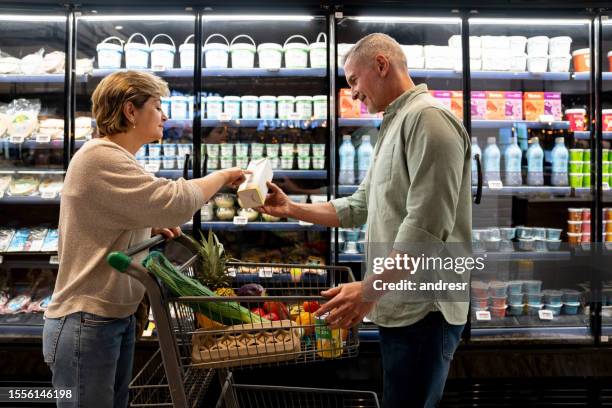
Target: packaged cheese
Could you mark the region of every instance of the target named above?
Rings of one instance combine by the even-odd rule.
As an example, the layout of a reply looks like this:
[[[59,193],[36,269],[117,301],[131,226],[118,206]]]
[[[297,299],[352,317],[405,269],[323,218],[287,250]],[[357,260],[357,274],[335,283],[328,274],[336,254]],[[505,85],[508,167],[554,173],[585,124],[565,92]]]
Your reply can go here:
[[[463,92],[461,91],[450,91],[451,95],[451,110],[455,117],[461,120],[463,120]]]
[[[485,120],[505,120],[505,101],[504,92],[488,91],[486,93],[486,107]]]
[[[557,92],[544,92],[544,114],[553,117],[555,121],[562,121],[562,114],[561,93]]]
[[[525,120],[530,121],[539,121],[540,116],[544,114],[544,92],[525,92],[523,99],[523,109]]]
[[[481,91],[472,91],[471,94],[471,115],[473,120],[484,120],[486,113],[486,93]]]
[[[45,55],[42,62],[42,70],[47,73],[53,74],[58,73],[64,73],[65,65],[65,53],[59,51],[55,51]]]
[[[273,177],[273,173],[271,165],[267,158],[263,158],[258,160],[254,160],[249,163],[247,170],[252,172],[247,177],[247,179],[238,187],[238,202],[242,208],[253,208],[260,207],[264,205],[268,190],[267,186],[267,182],[271,182]]]
[[[522,104],[523,100],[523,96],[522,92],[504,92],[505,106],[505,110],[504,115],[506,120],[523,120],[523,109]]]
[[[339,98],[340,102],[340,117],[345,118],[359,118],[361,111],[361,100],[352,100],[352,93],[350,89],[342,88],[344,89],[340,89],[340,94]]]

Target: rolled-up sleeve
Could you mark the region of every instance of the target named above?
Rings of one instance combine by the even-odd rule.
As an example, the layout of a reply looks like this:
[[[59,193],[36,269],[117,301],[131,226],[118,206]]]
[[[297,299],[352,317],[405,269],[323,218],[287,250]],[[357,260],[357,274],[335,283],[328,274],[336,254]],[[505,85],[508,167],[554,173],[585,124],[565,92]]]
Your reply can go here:
[[[367,196],[366,187],[370,180],[370,171],[368,171],[366,176],[354,194],[350,196],[337,199],[330,201],[335,209],[340,222],[341,227],[348,228],[359,226],[365,224],[367,219]]]
[[[410,176],[410,184],[406,200],[406,215],[400,225],[395,240],[396,249],[404,248],[403,244],[441,243],[446,241],[454,227],[463,171],[465,152],[464,141],[457,129],[443,111],[438,108],[427,108],[421,113],[416,125],[411,131],[406,130],[405,135],[410,135],[405,142],[405,151],[406,163]]]

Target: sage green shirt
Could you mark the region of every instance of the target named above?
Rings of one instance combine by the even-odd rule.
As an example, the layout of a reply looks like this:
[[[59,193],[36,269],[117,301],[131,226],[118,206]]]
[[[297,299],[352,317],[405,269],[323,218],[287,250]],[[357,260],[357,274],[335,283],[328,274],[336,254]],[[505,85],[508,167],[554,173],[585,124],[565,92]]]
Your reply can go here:
[[[426,86],[422,84],[404,93],[391,103],[385,110],[369,171],[356,192],[351,196],[332,200],[342,227],[352,227],[367,224],[366,264],[374,243],[390,243],[391,247],[399,250],[403,243],[413,243],[443,245],[450,243],[471,243],[472,202],[471,197],[471,144],[467,133],[460,122],[445,108],[429,94]],[[376,304],[368,318],[382,327],[398,327],[410,325],[418,321],[431,311],[440,310],[449,324],[466,324],[469,305],[467,301],[453,302],[436,300],[413,302],[393,296],[384,296]],[[403,292],[400,296],[409,297],[410,292]],[[370,268],[366,268],[366,276],[371,274]]]

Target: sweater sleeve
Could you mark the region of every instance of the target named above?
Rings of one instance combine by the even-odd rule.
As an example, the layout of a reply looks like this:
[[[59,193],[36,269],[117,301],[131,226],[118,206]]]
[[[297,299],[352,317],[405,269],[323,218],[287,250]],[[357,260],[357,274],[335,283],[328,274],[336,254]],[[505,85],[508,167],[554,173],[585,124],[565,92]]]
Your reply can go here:
[[[123,152],[110,148],[91,149],[86,158],[81,155],[79,163],[72,163],[75,167],[67,179],[63,196],[68,195],[68,199],[73,198],[84,209],[83,216],[89,215],[96,218],[100,228],[121,229],[133,229],[153,227],[174,227],[189,221],[193,215],[204,203],[203,194],[195,182],[182,179],[172,180],[155,177],[143,169]]]

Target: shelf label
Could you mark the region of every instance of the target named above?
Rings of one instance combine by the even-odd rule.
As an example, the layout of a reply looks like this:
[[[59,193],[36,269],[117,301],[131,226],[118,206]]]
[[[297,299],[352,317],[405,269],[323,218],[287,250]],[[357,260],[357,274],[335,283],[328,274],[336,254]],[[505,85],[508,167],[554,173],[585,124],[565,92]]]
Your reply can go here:
[[[476,313],[476,317],[477,321],[490,321],[491,319],[491,315],[489,311],[477,311]]]
[[[20,144],[24,142],[24,137],[22,136],[11,136],[9,139],[9,143],[16,144]]]
[[[601,342],[608,342],[609,340],[609,336],[606,336],[602,335],[601,338]]]
[[[224,112],[219,114],[219,120],[223,122],[226,122],[231,120],[232,118],[231,114],[229,113]]]
[[[272,278],[273,276],[273,272],[271,268],[265,267],[263,268],[259,268],[258,273],[259,277],[262,278]]]
[[[245,216],[234,216],[233,220],[233,224],[236,225],[247,225],[248,223],[248,218]]]
[[[550,310],[539,310],[538,312],[540,320],[553,320],[553,312]]]
[[[50,257],[49,264],[54,265],[59,265],[59,256],[55,255]]]
[[[166,69],[167,68],[163,65],[153,65],[151,68],[151,70],[156,72],[165,71]]]
[[[145,171],[152,173],[157,173],[160,169],[160,164],[158,163],[149,163],[145,165]]]
[[[280,72],[280,68],[267,68],[267,71],[270,72]]]
[[[57,196],[57,191],[45,191],[41,193],[41,198],[44,199],[55,199]]]
[[[313,226],[313,223],[308,222],[300,220],[299,219],[298,224],[301,226]]]
[[[51,136],[49,135],[40,134],[36,136],[36,143],[50,143],[51,141]]]
[[[610,188],[609,183],[605,182],[607,183],[602,183],[602,190],[606,191],[610,190]]]
[[[227,273],[228,276],[232,277],[236,277],[236,268],[232,267],[233,268],[228,268]]]
[[[298,120],[302,119],[302,118],[301,114],[297,112],[292,112],[294,113],[290,113],[289,118],[291,120]]]
[[[555,122],[555,117],[552,115],[547,115],[541,114],[539,117],[539,121],[542,122],[550,123]]]
[[[488,184],[488,188],[492,190],[498,190],[503,189],[503,184],[501,180],[496,180],[498,181],[489,181]]]

